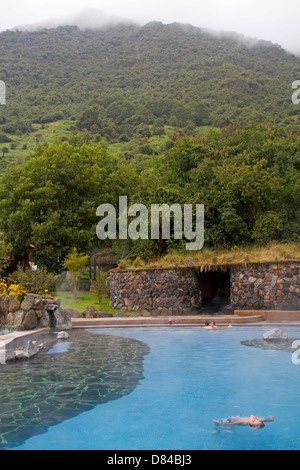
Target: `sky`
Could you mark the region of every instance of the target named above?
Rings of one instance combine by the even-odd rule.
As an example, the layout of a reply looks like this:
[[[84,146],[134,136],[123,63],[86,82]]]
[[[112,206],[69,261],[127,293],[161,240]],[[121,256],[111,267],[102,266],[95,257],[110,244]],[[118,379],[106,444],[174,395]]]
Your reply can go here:
[[[279,44],[284,48],[294,53],[300,54],[300,0],[294,0],[8,0],[0,0],[0,31],[22,25],[31,24],[52,19],[69,17],[77,14],[84,9],[89,8],[101,10],[107,14],[127,18],[142,24],[155,20],[165,23],[180,22],[217,31],[233,31],[251,38],[262,39]]]

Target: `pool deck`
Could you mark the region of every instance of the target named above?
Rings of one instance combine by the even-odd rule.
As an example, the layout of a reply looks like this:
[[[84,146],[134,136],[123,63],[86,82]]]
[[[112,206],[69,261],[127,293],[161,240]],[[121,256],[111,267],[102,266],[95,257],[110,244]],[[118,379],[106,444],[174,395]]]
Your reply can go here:
[[[285,326],[300,326],[300,311],[240,311],[236,310],[233,315],[196,315],[172,316],[172,325],[168,324],[170,316],[110,317],[100,318],[72,318],[72,328],[91,328],[138,327],[177,326],[198,326],[203,327],[206,321],[210,322],[214,321],[217,325],[225,327],[230,325],[233,326]],[[0,355],[10,343],[25,337],[36,334],[45,330],[45,328],[33,330],[23,331],[17,331],[0,336]]]
[[[3,348],[4,347],[9,344],[13,341],[33,334],[36,334],[45,330],[45,328],[41,329],[37,329],[24,331],[16,331],[9,333],[0,336],[0,349],[2,345]]]
[[[198,315],[172,316],[172,326],[201,326],[203,327],[206,321],[210,322],[214,321],[218,325],[222,326],[235,325],[243,326],[250,325],[273,325],[277,324],[284,325],[291,325],[300,326],[300,312],[298,312],[298,319],[295,315],[293,319],[289,317],[284,318],[276,317],[268,319],[262,314],[253,314],[241,315],[237,314],[231,315]],[[160,326],[169,326],[169,316],[162,316],[152,317],[146,316],[144,317],[136,317],[82,318],[72,318],[72,324],[73,328],[83,328],[96,327],[111,328],[115,327]]]

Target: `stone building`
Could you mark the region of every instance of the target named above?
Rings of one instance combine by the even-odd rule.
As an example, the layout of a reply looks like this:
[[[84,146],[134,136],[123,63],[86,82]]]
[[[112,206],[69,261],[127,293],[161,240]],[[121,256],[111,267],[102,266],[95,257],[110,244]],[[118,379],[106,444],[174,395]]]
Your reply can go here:
[[[231,264],[219,266],[202,266],[198,267],[114,269],[110,271],[110,291],[111,307],[124,310],[146,312],[163,315],[168,314],[179,315],[223,312],[221,313],[232,313],[235,309],[274,310],[300,310],[300,261],[287,261],[286,262],[235,264]]]

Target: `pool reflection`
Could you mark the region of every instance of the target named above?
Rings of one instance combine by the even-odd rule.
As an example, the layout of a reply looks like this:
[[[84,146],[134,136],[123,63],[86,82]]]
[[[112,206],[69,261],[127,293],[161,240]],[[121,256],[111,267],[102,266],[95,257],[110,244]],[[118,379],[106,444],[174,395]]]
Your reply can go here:
[[[45,350],[30,360],[15,362],[1,366],[0,371],[0,449],[7,448],[19,445],[30,437],[47,431],[48,427],[93,408],[97,405],[108,401],[117,399],[132,392],[143,377],[143,357],[151,351],[146,344],[137,340],[115,336],[95,334],[84,330],[73,330],[67,343],[58,343],[54,345],[45,337],[47,346]]]

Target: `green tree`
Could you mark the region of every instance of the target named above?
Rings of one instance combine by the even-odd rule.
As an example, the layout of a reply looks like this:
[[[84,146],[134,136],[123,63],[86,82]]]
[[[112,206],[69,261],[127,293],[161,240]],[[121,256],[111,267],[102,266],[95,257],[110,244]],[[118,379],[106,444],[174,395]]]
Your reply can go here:
[[[115,122],[117,126],[120,126],[124,120],[129,118],[134,115],[135,111],[135,107],[134,104],[129,101],[123,100],[119,100],[121,101],[116,101],[112,103],[111,103],[106,112],[107,117],[111,119]]]
[[[106,292],[108,288],[107,284],[108,280],[108,273],[104,271],[100,270],[97,273],[96,277],[92,282],[92,286],[94,287],[100,306],[101,311],[102,309],[103,297]]]
[[[119,194],[129,196],[138,179],[135,172],[116,157],[109,154],[105,144],[92,142],[89,135],[80,134],[65,142],[58,142],[51,145],[44,143],[39,145],[31,158],[26,162],[7,169],[0,182],[0,226],[3,236],[3,240],[12,244],[13,253],[25,256],[30,253],[35,261],[51,270],[60,270],[61,261],[74,246],[80,251],[86,251],[99,244],[96,234],[96,226],[99,221],[96,215],[96,208],[103,203],[110,203],[117,207]]]
[[[81,274],[87,263],[89,256],[83,253],[78,253],[76,248],[73,249],[65,258],[62,263],[63,268],[71,272],[71,285],[73,293],[74,298],[77,298],[77,295],[79,283],[79,275]]]
[[[299,239],[299,175],[299,150],[300,138],[280,128],[263,125],[252,124],[241,128],[229,127],[220,131],[212,131],[198,138],[186,138],[177,142],[167,156],[167,163],[171,173],[165,172],[176,186],[180,186],[186,202],[203,203],[205,207],[205,233],[207,242],[216,246],[231,246],[242,243],[263,242],[274,240],[290,240]]]
[[[77,128],[81,131],[87,130],[92,132],[93,130],[97,132],[102,129],[103,125],[103,122],[100,113],[100,109],[94,108],[91,108],[84,110],[79,119],[77,123]]]

